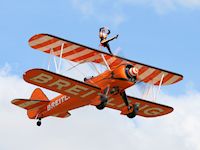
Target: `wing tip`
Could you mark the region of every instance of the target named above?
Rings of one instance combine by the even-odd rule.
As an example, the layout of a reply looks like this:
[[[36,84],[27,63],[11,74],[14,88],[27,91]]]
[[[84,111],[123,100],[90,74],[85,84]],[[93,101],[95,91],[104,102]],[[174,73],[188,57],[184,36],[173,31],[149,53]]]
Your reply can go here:
[[[36,34],[31,37],[28,41],[29,43],[45,35],[46,34],[40,33],[38,34]]]
[[[21,101],[19,100],[21,99],[13,99],[11,102],[12,104],[17,105],[17,102]]]

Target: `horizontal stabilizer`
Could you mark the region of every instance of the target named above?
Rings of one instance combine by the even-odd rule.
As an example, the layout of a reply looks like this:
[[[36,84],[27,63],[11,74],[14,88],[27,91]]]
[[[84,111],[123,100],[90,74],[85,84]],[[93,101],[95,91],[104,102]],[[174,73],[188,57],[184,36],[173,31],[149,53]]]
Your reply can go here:
[[[17,106],[27,110],[37,110],[48,105],[49,103],[49,101],[32,100],[28,99],[15,99],[11,101],[11,103]]]

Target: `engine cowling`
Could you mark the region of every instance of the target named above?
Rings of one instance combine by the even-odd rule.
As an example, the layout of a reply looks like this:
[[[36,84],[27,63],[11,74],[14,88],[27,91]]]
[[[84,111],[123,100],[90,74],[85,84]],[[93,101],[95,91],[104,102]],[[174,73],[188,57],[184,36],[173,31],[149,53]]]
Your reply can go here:
[[[114,70],[113,69],[112,76],[112,77],[116,79],[127,80],[133,82],[135,82],[137,80],[138,70],[137,68],[131,65],[121,65],[118,67]]]

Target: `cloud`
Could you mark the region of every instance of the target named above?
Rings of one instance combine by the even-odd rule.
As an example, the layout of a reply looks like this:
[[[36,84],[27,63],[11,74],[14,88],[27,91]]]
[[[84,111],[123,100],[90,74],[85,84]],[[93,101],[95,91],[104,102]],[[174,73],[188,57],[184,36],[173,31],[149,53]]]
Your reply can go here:
[[[101,0],[103,1],[87,0],[72,0],[71,3],[74,9],[75,9],[81,14],[83,18],[92,20],[91,19],[93,18],[98,21],[102,24],[106,25],[109,24],[115,27],[117,27],[123,23],[126,19],[126,18],[120,7],[111,1]]]
[[[90,0],[85,0],[87,1],[81,0],[73,0],[71,1],[73,6],[75,6],[73,7],[77,9],[85,16],[89,16],[94,14],[94,5],[92,1]]]
[[[10,74],[8,72],[0,75],[0,114],[1,122],[0,135],[1,133],[0,142],[0,150],[7,150],[13,149],[18,150],[23,150],[46,149],[51,150],[58,149],[63,150],[68,149],[72,149],[76,150],[83,149],[91,150],[95,149],[99,150],[104,149],[113,149],[117,150],[126,149],[149,150],[149,149],[162,150],[176,149],[187,150],[200,150],[200,145],[199,141],[200,137],[198,130],[200,127],[200,118],[199,120],[200,112],[199,110],[200,106],[200,92],[195,91],[190,91],[178,96],[170,96],[163,93],[160,97],[165,104],[169,104],[175,108],[174,112],[168,115],[161,117],[152,119],[148,119],[140,117],[139,116],[132,120],[131,120],[126,117],[119,115],[119,112],[113,110],[107,109],[100,111],[94,107],[90,106],[71,111],[72,116],[66,119],[48,118],[44,119],[40,128],[35,125],[36,121],[28,119],[25,111],[11,104],[10,101],[15,98],[28,98],[35,87],[26,83],[18,76]],[[6,67],[0,69],[0,72],[6,72]],[[49,92],[45,91],[49,96]]]
[[[146,6],[154,9],[156,13],[160,14],[160,15],[171,12],[176,10],[180,10],[178,9],[182,8],[196,10],[196,9],[200,9],[200,0],[119,0],[119,4],[120,2],[122,7],[129,6]]]
[[[200,8],[200,0],[178,0],[175,2],[181,6],[187,7],[190,8],[194,8],[192,9],[196,8]]]
[[[111,24],[115,26],[119,26],[125,22],[128,16],[130,16],[130,12],[125,11],[129,8],[139,7],[137,6],[143,7],[152,8],[157,14],[162,15],[170,12],[177,11],[181,9],[194,10],[200,9],[200,0],[120,0],[112,1],[106,0],[108,1],[82,0],[72,0],[72,4],[74,8],[80,12],[84,17],[89,18],[94,18],[102,23],[107,23]]]

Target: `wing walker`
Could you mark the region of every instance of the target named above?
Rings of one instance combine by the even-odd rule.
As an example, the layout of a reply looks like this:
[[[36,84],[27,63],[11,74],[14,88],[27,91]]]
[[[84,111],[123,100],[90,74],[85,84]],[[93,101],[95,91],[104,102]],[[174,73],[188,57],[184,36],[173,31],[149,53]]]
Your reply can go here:
[[[173,111],[173,108],[168,106],[157,103],[154,101],[159,93],[161,86],[173,84],[178,82],[183,79],[182,75],[169,71],[161,69],[148,65],[117,56],[112,54],[108,42],[118,37],[118,35],[113,37],[114,38],[107,39],[107,37],[110,32],[107,28],[100,28],[99,32],[101,49],[99,50],[48,34],[37,34],[29,39],[29,45],[34,49],[48,54],[52,57],[55,64],[55,72],[49,71],[50,65],[50,61],[47,69],[36,68],[26,71],[23,75],[23,79],[29,83],[61,94],[50,100],[47,97],[40,88],[36,88],[29,99],[16,99],[12,100],[12,104],[27,110],[27,114],[30,119],[36,119],[39,127],[41,124],[41,120],[50,116],[61,118],[65,118],[71,116],[70,111],[84,106],[91,105],[96,106],[97,109],[101,110],[106,107],[112,109],[118,110],[121,115],[125,115],[130,118],[133,118],[137,115],[150,118],[165,115]],[[98,73],[98,75],[88,78],[86,77],[81,81],[65,76],[59,73],[60,72],[63,59],[70,63],[70,62],[75,64],[71,69],[77,66],[85,63],[89,63],[93,65]],[[142,83],[149,86],[141,98],[126,95],[126,88]],[[152,86],[156,87],[156,93],[152,100],[145,99],[146,95],[148,95]],[[98,71],[98,66],[104,66],[106,69],[102,72]],[[106,47],[108,49],[109,53],[102,51],[102,47]]]

